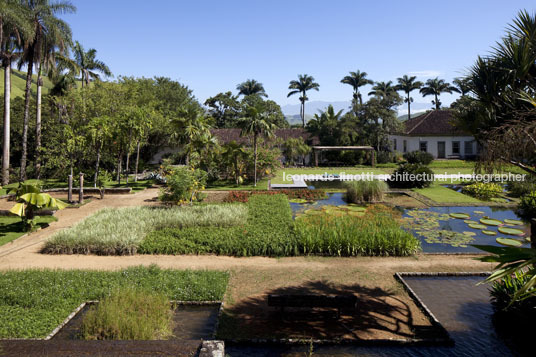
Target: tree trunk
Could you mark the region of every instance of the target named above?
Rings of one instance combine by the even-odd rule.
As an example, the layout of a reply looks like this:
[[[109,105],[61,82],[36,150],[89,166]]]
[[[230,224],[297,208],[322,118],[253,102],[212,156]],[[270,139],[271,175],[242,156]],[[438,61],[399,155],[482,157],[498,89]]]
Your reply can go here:
[[[437,94],[435,94],[435,100],[436,110],[439,110],[439,103]]]
[[[138,167],[139,163],[140,147],[140,142],[138,139],[137,144],[137,151],[135,165],[135,176],[134,181],[137,182],[138,178]]]
[[[23,122],[22,145],[22,154],[20,168],[20,181],[26,181],[27,150],[28,133],[29,123],[29,113],[31,90],[33,67],[33,50],[30,50],[28,61],[28,65],[26,82],[25,91],[25,101]]]
[[[98,179],[99,169],[101,153],[101,142],[99,141],[97,148],[97,152],[95,169],[94,182],[94,186],[96,189]]]
[[[3,148],[2,171],[2,185],[6,185],[9,184],[9,177],[10,155],[10,106],[11,84],[11,59],[9,58],[4,60],[4,100],[3,133]]]
[[[305,101],[303,101],[301,106],[301,110],[302,120],[303,128],[305,128]]]
[[[257,133],[255,133],[254,136],[254,185],[256,188],[257,182]]]
[[[408,120],[411,119],[410,108],[410,97],[409,92],[407,97],[408,103]]]
[[[35,161],[36,179],[40,179],[41,164],[40,162],[41,140],[41,117],[42,95],[42,88],[43,84],[42,73],[42,63],[39,64],[37,83],[37,89],[36,112],[36,126],[35,131],[36,129],[35,156]]]
[[[122,152],[120,152],[118,156],[117,171],[117,175],[116,180],[120,186],[121,180],[121,166],[122,156]]]
[[[128,186],[129,166],[130,156],[130,152],[132,137],[131,130],[129,133],[129,137],[127,149],[126,158],[126,163],[125,167],[126,175],[126,182]]]
[[[238,164],[238,155],[236,155],[235,158],[235,181],[237,186],[239,185],[239,181]]]

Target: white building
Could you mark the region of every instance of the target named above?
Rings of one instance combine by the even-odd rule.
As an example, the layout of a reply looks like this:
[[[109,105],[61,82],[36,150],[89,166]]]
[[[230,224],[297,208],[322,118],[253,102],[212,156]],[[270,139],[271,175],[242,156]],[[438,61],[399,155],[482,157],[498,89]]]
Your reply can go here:
[[[431,153],[436,159],[463,158],[471,158],[477,155],[477,144],[473,136],[455,126],[453,117],[451,111],[447,110],[433,110],[429,112],[413,118],[404,122],[404,127],[403,132],[393,135],[389,135],[392,150],[404,153],[419,150]]]

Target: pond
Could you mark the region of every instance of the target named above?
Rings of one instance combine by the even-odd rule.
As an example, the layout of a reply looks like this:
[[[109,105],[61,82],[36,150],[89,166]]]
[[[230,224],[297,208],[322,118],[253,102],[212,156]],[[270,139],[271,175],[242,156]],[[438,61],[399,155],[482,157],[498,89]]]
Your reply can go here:
[[[407,283],[447,330],[455,342],[455,347],[367,347],[345,346],[314,346],[314,356],[421,356],[425,357],[446,356],[506,356],[517,355],[519,351],[512,351],[496,332],[492,320],[493,311],[489,300],[488,285],[475,285],[484,278],[480,276],[454,277],[428,277],[403,277]],[[232,357],[245,356],[306,356],[310,347],[306,344],[302,346],[226,346],[226,353]]]
[[[529,247],[530,227],[528,223],[522,221],[520,217],[511,209],[498,207],[479,206],[475,207],[436,207],[412,209],[397,207],[402,213],[404,228],[412,232],[421,242],[424,253],[478,253],[482,251],[469,245],[474,244],[500,246],[511,245],[523,247]],[[289,202],[294,216],[301,215],[307,210],[343,206],[347,206],[345,199],[345,193],[339,192],[327,193],[327,198],[310,203]]]

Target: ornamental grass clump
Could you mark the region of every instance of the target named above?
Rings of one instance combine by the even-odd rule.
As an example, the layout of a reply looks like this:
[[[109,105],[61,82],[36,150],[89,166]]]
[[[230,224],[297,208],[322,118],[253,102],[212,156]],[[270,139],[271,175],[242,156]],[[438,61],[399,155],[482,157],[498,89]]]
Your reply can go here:
[[[47,241],[43,249],[43,253],[68,254],[132,255],[136,253],[140,244],[146,235],[152,231],[167,228],[204,227],[208,226],[217,227],[227,227],[239,225],[247,219],[247,206],[239,204],[224,204],[222,205],[211,205],[189,206],[170,208],[133,207],[115,209],[111,208],[104,209],[89,217],[72,228],[58,232]]]
[[[345,182],[346,192],[346,196],[347,202],[353,203],[376,202],[382,201],[384,196],[385,192],[388,188],[387,184],[383,181],[377,180],[360,180],[358,181],[353,181]]]
[[[410,233],[402,229],[400,225],[400,214],[391,208],[381,205],[375,205],[369,207],[362,217],[347,216],[317,215],[305,216],[295,222],[295,227],[300,253],[306,255],[343,256],[407,256],[416,253],[420,248],[420,242]]]
[[[84,315],[80,333],[82,338],[86,340],[164,340],[172,336],[172,320],[173,314],[169,298],[163,293],[151,292],[133,288],[116,289],[95,306],[90,307],[89,311]]]

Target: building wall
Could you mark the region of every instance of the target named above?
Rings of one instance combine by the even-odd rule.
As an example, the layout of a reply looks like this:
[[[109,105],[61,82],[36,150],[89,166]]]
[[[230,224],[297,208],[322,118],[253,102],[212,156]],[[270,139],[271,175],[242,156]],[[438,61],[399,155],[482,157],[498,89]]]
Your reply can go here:
[[[424,136],[420,137],[416,136],[389,135],[390,146],[393,151],[406,152],[408,152],[420,150],[420,142],[426,142],[427,149],[426,151],[432,154],[434,158],[438,158],[438,142],[445,142],[445,158],[456,156],[463,158],[474,157],[477,153],[477,146],[476,142],[472,136]],[[459,154],[453,153],[453,142],[459,142]],[[470,147],[470,153],[466,151],[466,144]],[[404,151],[404,139],[406,142],[406,150]],[[396,139],[396,149],[394,146]]]

